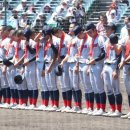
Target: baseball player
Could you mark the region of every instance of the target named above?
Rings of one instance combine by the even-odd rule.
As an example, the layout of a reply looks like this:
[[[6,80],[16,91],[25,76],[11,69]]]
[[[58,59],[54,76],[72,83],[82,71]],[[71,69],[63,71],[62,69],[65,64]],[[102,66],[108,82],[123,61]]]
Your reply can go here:
[[[88,34],[82,31],[76,36],[80,39],[82,39],[80,43],[79,50],[78,48],[78,53],[77,55],[79,59],[78,61],[79,63],[78,62],[79,66],[79,76],[81,81],[84,88],[85,98],[86,104],[86,108],[81,111],[83,113],[88,113],[88,112],[93,110],[94,100],[94,93],[90,82],[89,71],[88,73],[89,67],[88,63],[89,59],[88,61],[89,53],[89,46],[91,38],[88,35]]]
[[[70,80],[68,76],[69,74],[69,66],[68,62],[65,62],[63,66],[62,65],[63,71],[63,73],[61,77],[60,75],[60,80],[62,84],[61,87],[62,91],[62,95],[64,104],[65,105],[58,110],[56,111],[59,111],[64,112],[64,111],[67,107],[71,108],[71,102],[72,92],[72,88],[70,86]],[[63,31],[62,30],[58,28],[54,28],[53,30],[53,34],[57,37],[61,39],[60,40],[58,48],[58,59],[59,65],[65,57],[67,53],[68,49],[67,47],[69,42],[71,41],[71,37]]]
[[[36,64],[37,80],[37,85],[38,83],[41,87],[41,91],[42,105],[41,105],[37,108],[35,109],[38,110],[46,110],[47,106],[48,108],[49,98],[49,92],[45,78],[45,66],[44,57],[44,53],[45,41],[43,37],[42,39],[41,33],[37,33],[39,34],[35,37],[35,41],[37,42],[36,49]]]
[[[15,53],[13,58],[14,62],[14,66],[16,70],[16,74],[18,74],[23,75],[24,71],[24,66],[21,64],[23,64],[24,54],[24,48],[25,40],[24,35],[22,30],[18,30],[16,34],[16,43],[14,45]],[[16,84],[16,85],[18,92],[19,99],[19,103],[16,107],[12,107],[12,109],[24,109],[27,105],[28,96],[28,92],[27,88],[26,81],[24,78],[23,81],[21,84]]]
[[[13,59],[14,53],[14,48],[15,40],[16,32],[18,31],[12,30],[11,29],[9,36],[10,40],[8,43],[7,42],[5,46],[6,52],[5,59],[3,61],[7,70],[6,74],[8,83],[10,88],[11,98],[12,99],[11,102],[10,107],[13,107],[17,105],[18,101],[18,93],[15,82],[14,83],[15,70],[14,65],[10,63],[9,65],[5,63],[4,62],[6,62],[6,60]]]
[[[55,72],[56,60],[58,52],[57,49],[59,40],[54,36],[52,36],[52,29],[50,28],[48,28],[44,30],[43,33],[45,37],[45,45],[44,54],[45,68],[43,70],[45,69],[45,78],[47,85],[48,91],[49,89],[49,93],[51,100],[51,106],[46,109],[46,110],[51,111],[56,111],[58,109],[59,105],[59,91],[57,87],[56,78]]]
[[[3,74],[3,68],[4,68],[2,63],[5,56],[4,42],[7,40],[7,41],[10,39],[6,39],[7,37],[7,32],[6,31],[7,27],[3,26],[1,26],[0,29],[1,30],[0,33],[1,38],[0,45],[0,63],[1,61],[0,70],[0,78],[1,76],[0,81],[1,84],[0,85],[1,86],[0,93],[0,99],[2,103],[2,95],[4,100],[2,105],[1,103],[1,106],[3,106],[4,103],[7,103],[6,100],[6,96],[8,97],[8,95],[6,95],[6,92],[8,87],[7,78],[6,80],[6,76],[7,75]]]
[[[120,63],[121,57],[121,52],[122,50],[121,45],[117,44],[118,43],[118,39],[117,35],[113,34],[112,33],[109,37],[109,39],[105,45],[106,57],[104,63],[105,64],[103,70],[102,75],[103,73],[104,84],[107,89],[108,98],[110,105],[111,110],[107,113],[103,115],[108,116],[116,117],[121,116],[122,99],[122,95],[120,91],[119,78],[119,71],[118,64]]]
[[[101,115],[103,114],[105,110],[106,100],[106,94],[104,90],[104,86],[103,81],[100,76],[102,71],[103,65],[103,60],[105,56],[105,53],[103,45],[104,43],[104,39],[103,37],[98,35],[97,33],[96,26],[92,23],[88,23],[86,26],[86,30],[88,35],[92,38],[90,42],[89,57],[90,73],[90,80],[94,93],[94,95],[96,103],[96,109],[93,111],[89,111],[88,114],[91,115]]]
[[[120,55],[121,51],[120,46],[116,43],[118,43],[118,39],[117,38],[114,34],[116,30],[116,26],[112,23],[110,23],[105,26],[106,34],[107,38],[105,42],[104,47],[106,51],[106,56],[104,64],[104,67],[102,73],[103,78],[104,82],[104,84],[107,89],[108,100],[110,105],[110,111],[102,115],[107,116],[120,116],[121,114],[122,98],[122,96],[120,92],[119,81],[119,77],[118,79],[119,74],[118,65],[120,61]],[[116,38],[115,39],[114,43],[111,43],[110,40],[111,39],[113,38],[114,40],[114,37]],[[116,48],[119,48],[119,52],[116,51]],[[111,36],[115,36],[113,37],[111,37]]]
[[[68,49],[68,53],[64,59],[61,63],[61,66],[63,66],[65,62],[68,62],[69,64],[69,73],[70,83],[72,90],[73,97],[74,99],[75,105],[72,109],[68,108],[67,107],[65,111],[68,112],[76,112],[81,111],[81,104],[82,98],[82,94],[81,90],[79,86],[79,81],[78,66],[78,61],[76,57],[75,57],[78,52],[78,48],[80,43],[80,39],[77,38],[79,37],[75,37],[82,31],[82,27],[78,26],[77,26],[75,27],[74,27],[73,31],[73,35],[72,39],[69,44]],[[72,35],[72,32],[71,33]]]
[[[123,73],[124,81],[126,89],[126,90],[128,97],[128,104],[130,109],[130,83],[129,85],[130,77],[129,79],[130,75],[130,54],[129,56],[130,48],[130,23],[127,24],[128,36],[124,37],[124,40],[123,38],[121,42],[123,45],[122,44],[123,52],[121,62],[119,65],[120,70],[123,66]],[[121,118],[125,118],[123,119],[128,118],[130,119],[130,112],[129,112],[125,115],[121,116]]]
[[[4,108],[9,108],[10,104],[10,97],[11,99],[9,84],[8,86],[6,71],[7,73],[7,67],[4,65],[2,65],[1,68],[1,81],[2,93],[4,100],[3,102],[5,103],[2,105],[0,106]],[[9,34],[12,29],[12,27],[8,26],[4,28],[2,29],[4,29],[2,33],[1,49],[2,63],[5,58],[6,52],[6,48],[5,50],[6,46],[5,45],[10,42]]]
[[[32,109],[36,108],[37,101],[38,95],[38,91],[36,77],[36,63],[35,61],[36,57],[35,59],[36,48],[35,50],[36,42],[34,41],[35,35],[35,31],[28,29],[27,29],[25,33],[26,41],[24,47],[24,61],[23,65],[25,66],[25,70],[24,75],[25,73],[25,78],[27,82],[28,93],[30,105],[25,109]]]

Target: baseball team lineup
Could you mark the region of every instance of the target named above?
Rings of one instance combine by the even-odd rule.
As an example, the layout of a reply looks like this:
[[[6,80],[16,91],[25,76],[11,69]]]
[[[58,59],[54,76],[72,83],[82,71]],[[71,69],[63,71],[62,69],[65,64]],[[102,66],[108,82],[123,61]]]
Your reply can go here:
[[[128,22],[126,26],[128,33],[125,37],[119,39],[116,33],[116,25],[112,23],[109,23],[104,26],[103,34],[100,34],[93,23],[89,22],[86,25],[82,26],[72,23],[69,27],[69,33],[64,32],[61,28],[55,27],[51,27],[47,25],[39,32],[32,28],[27,27],[25,30],[16,30],[10,26],[1,26],[0,29],[0,104],[0,108],[3,108],[15,110],[23,110],[46,111],[53,112],[51,111],[73,113],[85,114],[93,116],[98,116],[119,117],[123,119],[130,118],[130,114],[129,109],[127,114],[123,115],[122,105],[123,97],[120,91],[120,72],[122,69],[124,83],[128,97],[128,108],[130,108],[130,22]],[[41,94],[41,106],[37,105],[38,95]],[[106,101],[108,100],[110,110],[106,113]],[[82,96],[85,100],[85,108],[82,107]],[[63,104],[59,104],[59,99],[61,95],[62,97]],[[58,81],[62,84],[59,87]],[[58,90],[61,86],[61,92]],[[83,89],[82,89],[80,84],[82,84]]]

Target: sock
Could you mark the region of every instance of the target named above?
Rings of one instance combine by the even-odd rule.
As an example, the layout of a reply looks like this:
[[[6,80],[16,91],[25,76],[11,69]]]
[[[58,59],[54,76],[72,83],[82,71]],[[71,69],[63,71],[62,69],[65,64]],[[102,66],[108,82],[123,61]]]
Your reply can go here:
[[[15,95],[16,103],[19,104],[19,100],[18,91],[19,90],[15,89]]]
[[[6,88],[2,88],[2,94],[4,101],[2,102],[6,103]]]
[[[28,92],[29,96],[28,94],[29,98],[30,105],[32,105],[32,102],[33,98],[32,100],[33,96],[33,90],[29,90]]]
[[[41,93],[42,101],[42,105],[48,106],[49,100],[49,91],[42,91]]]
[[[20,105],[24,104],[23,103],[23,90],[18,90],[19,102]]]
[[[49,100],[49,91],[45,91],[44,94],[44,105],[47,106],[48,106]]]
[[[6,88],[6,103],[10,104],[10,100],[11,96],[10,92],[10,88]]]
[[[36,106],[38,97],[38,90],[33,90],[33,93],[32,104]]]
[[[88,110],[89,106],[89,94],[87,93],[85,93],[85,95],[86,107]]]
[[[22,90],[23,92],[23,103],[27,105],[28,102],[29,92],[26,88],[26,90]]]
[[[98,111],[100,108],[100,97],[98,93],[96,94],[94,94],[95,99],[96,103],[96,107]]]
[[[67,94],[67,106],[72,107],[72,90],[70,90],[66,92]]]
[[[90,107],[93,111],[94,103],[94,92],[90,93],[89,93],[88,97],[89,95],[89,109]]]
[[[119,95],[115,95],[116,103],[117,109],[120,113],[121,112],[122,106],[122,94],[117,94]]]
[[[54,99],[54,105],[58,107],[59,107],[59,90],[55,90],[57,91],[53,91]]]
[[[0,91],[0,104],[2,101],[2,88]]]
[[[106,104],[106,93],[104,92],[100,94],[100,108],[104,110],[105,112]]]
[[[111,111],[115,111],[115,98],[114,94],[110,94],[112,95],[108,95],[108,101],[109,99],[110,108],[113,110]]]
[[[53,91],[49,91],[49,93],[51,100],[51,105],[54,106],[54,98]]]
[[[63,102],[64,102],[64,106],[67,107],[67,92],[62,92]]]
[[[128,95],[128,100],[129,110],[130,108],[130,95]]]
[[[16,103],[15,93],[15,89],[10,89],[10,92],[12,101],[11,101],[13,104]]]
[[[41,95],[42,101],[42,105],[44,105],[44,91],[41,91]]]
[[[77,106],[79,106],[81,109],[82,96],[82,94],[81,90],[77,90],[76,92],[75,90],[76,94],[77,104],[76,102]]]

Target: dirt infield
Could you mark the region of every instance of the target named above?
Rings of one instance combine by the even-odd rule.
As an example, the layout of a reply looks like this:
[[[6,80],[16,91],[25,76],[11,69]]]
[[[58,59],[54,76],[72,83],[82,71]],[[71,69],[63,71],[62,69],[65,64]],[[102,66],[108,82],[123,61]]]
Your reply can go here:
[[[24,110],[14,110],[4,109],[0,109],[0,130],[130,130],[130,120],[126,119],[115,118],[105,117],[99,117],[91,116],[80,114],[65,113],[51,112],[38,111],[28,110],[30,111]],[[128,109],[127,97],[124,86],[121,79],[121,91],[123,95],[123,113],[126,113]],[[107,109],[108,111],[108,107],[107,105]],[[40,104],[40,99],[39,102]]]

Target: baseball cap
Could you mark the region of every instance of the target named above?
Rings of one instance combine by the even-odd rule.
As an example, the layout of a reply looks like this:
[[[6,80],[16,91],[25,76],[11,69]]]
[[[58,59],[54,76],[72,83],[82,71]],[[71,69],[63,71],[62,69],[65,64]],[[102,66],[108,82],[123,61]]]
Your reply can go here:
[[[87,23],[85,26],[86,33],[87,32],[91,30],[96,28],[96,27],[93,23],[89,22],[91,23]]]
[[[109,23],[103,26],[106,27],[113,29],[111,30],[116,30],[116,25],[113,23]]]
[[[130,21],[127,25],[127,29],[130,30]]]
[[[73,31],[75,36],[77,36],[82,30],[83,32],[83,28],[81,26],[77,26],[73,28],[75,29],[71,30]]]
[[[115,34],[111,34],[109,37],[110,43],[113,44],[113,45],[118,43],[118,36]]]

